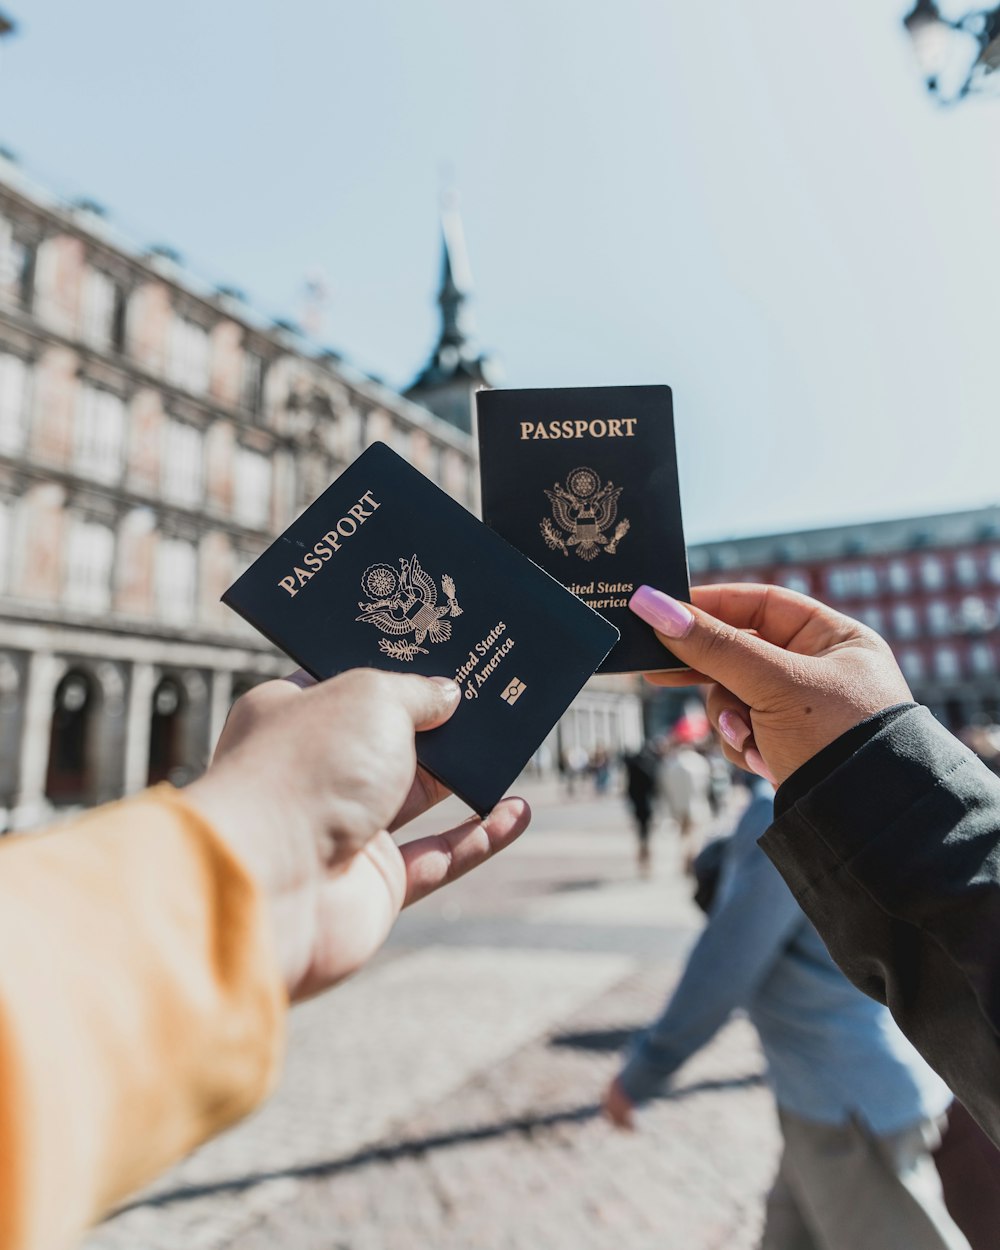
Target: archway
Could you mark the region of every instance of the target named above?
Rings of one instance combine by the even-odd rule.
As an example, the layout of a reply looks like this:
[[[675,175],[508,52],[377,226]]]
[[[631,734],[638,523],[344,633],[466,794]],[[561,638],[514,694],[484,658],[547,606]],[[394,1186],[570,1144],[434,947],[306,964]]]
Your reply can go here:
[[[71,669],[61,679],[54,694],[45,790],[46,798],[55,805],[74,805],[91,802],[95,787],[93,746],[92,739],[97,701],[96,685],[91,676],[82,669]]]
[[[183,725],[185,698],[181,683],[169,676],[161,679],[153,693],[148,770],[148,783],[152,785],[172,778],[185,764]]]

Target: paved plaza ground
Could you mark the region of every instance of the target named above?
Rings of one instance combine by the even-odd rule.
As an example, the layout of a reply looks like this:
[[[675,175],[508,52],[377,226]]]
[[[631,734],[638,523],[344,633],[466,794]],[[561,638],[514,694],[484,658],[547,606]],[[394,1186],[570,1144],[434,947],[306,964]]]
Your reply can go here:
[[[656,833],[654,878],[635,878],[632,840],[622,799],[581,794],[567,800],[553,785],[524,786],[535,813],[532,826],[516,846],[468,880],[418,905],[403,917],[383,955],[357,979],[292,1014],[287,1067],[279,1091],[261,1111],[187,1160],[89,1237],[86,1250],[425,1250],[751,1250],[760,1228],[763,1196],[777,1159],[777,1128],[754,1035],[745,1021],[736,1021],[680,1073],[669,1093],[644,1111],[637,1134],[616,1133],[598,1116],[598,1099],[629,1033],[655,1015],[701,923],[679,871],[679,849],[667,823]],[[420,822],[425,829],[463,813],[455,800]]]

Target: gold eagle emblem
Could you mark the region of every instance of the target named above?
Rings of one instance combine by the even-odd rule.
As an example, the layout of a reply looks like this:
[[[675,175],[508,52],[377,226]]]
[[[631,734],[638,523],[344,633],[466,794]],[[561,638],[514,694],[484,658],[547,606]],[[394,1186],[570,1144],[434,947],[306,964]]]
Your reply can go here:
[[[570,471],[565,484],[555,483],[552,490],[544,490],[551,504],[552,516],[543,518],[540,527],[542,536],[547,546],[568,556],[571,549],[583,560],[591,561],[603,550],[606,554],[614,555],[620,542],[629,531],[630,521],[624,517],[615,525],[618,514],[618,504],[623,488],[615,486],[610,480],[603,484],[595,471],[584,466]],[[612,526],[616,526],[611,537],[606,534]]]
[[[355,620],[370,624],[391,637],[379,639],[379,649],[389,657],[409,662],[418,654],[430,654],[422,644],[426,641],[437,643],[446,641],[451,637],[452,627],[448,618],[463,614],[456,597],[455,583],[447,573],[441,576],[441,590],[448,604],[438,607],[438,589],[434,579],[423,569],[415,553],[408,559],[398,558],[399,570],[382,563],[371,565],[362,575],[361,588],[370,599],[357,602],[361,613]]]

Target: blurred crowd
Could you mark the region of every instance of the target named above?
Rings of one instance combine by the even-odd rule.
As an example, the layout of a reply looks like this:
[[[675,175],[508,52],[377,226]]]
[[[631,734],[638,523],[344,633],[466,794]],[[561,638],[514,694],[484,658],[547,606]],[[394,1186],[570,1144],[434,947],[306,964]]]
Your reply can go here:
[[[637,751],[614,755],[601,743],[589,752],[579,745],[559,755],[559,770],[567,795],[623,793],[631,810],[637,838],[637,862],[641,873],[649,874],[651,859],[650,839],[655,818],[666,815],[676,828],[681,846],[684,870],[688,873],[716,817],[725,810],[738,778],[722,753],[702,708],[687,710],[668,731],[649,737]]]

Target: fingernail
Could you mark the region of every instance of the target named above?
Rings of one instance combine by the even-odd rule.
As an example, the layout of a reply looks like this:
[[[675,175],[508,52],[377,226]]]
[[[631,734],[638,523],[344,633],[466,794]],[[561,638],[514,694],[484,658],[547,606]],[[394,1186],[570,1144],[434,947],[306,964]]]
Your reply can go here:
[[[304,670],[300,668],[294,672],[285,676],[284,680],[302,689],[308,688],[317,684],[317,680]]]
[[[458,697],[460,693],[460,689],[458,685],[453,679],[442,676],[434,676],[428,679],[442,687],[443,691],[447,697],[452,698]]]
[[[750,748],[744,754],[744,759],[748,767],[755,773],[771,783],[773,785],[777,785],[777,781],[773,774],[767,766],[759,752],[754,748]]]
[[[741,750],[744,744],[751,733],[751,728],[741,716],[729,710],[725,710],[720,714],[718,727],[720,733],[727,743],[737,751]]]
[[[671,638],[683,638],[688,634],[694,623],[694,616],[683,604],[670,596],[647,585],[641,585],[634,593],[629,602],[629,609],[659,632]]]

